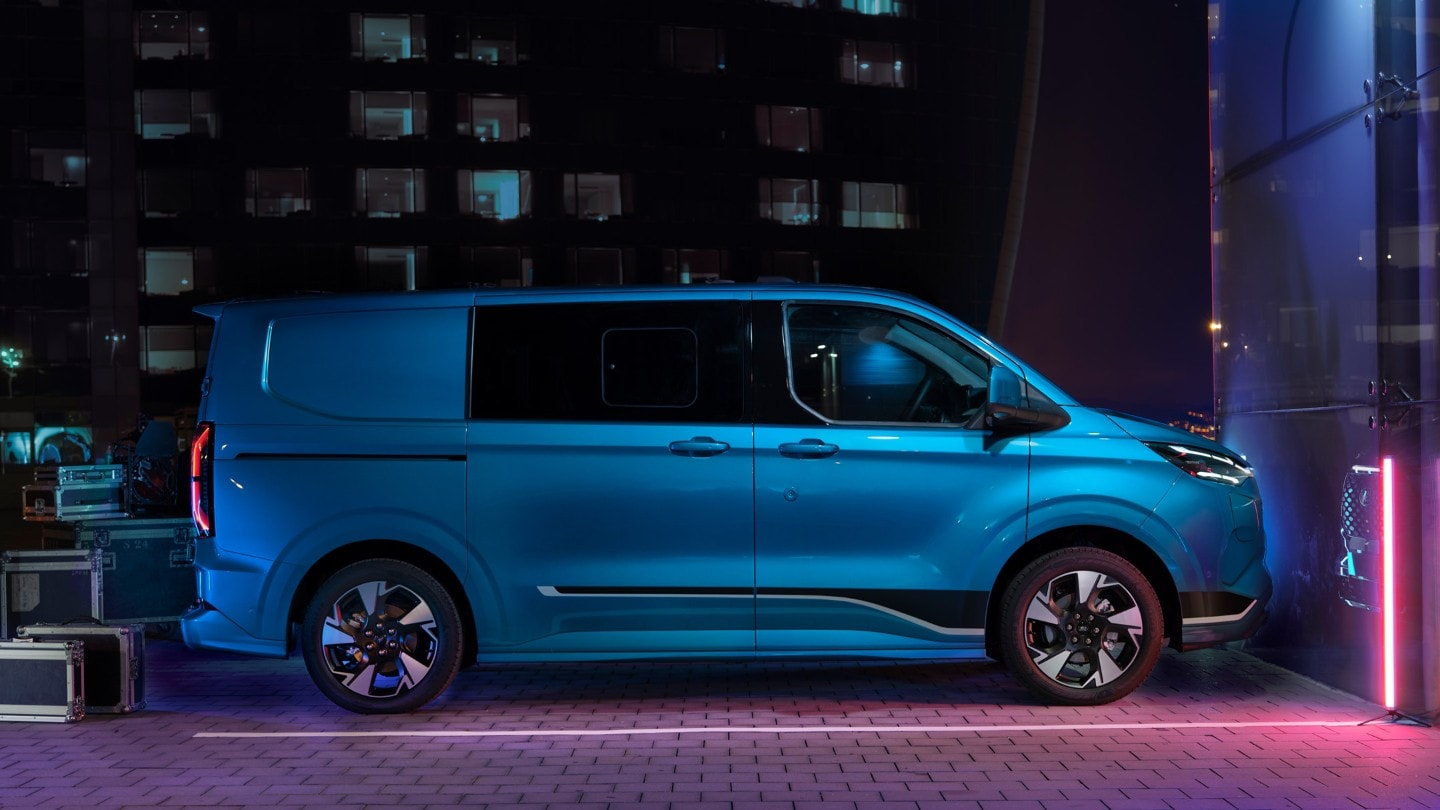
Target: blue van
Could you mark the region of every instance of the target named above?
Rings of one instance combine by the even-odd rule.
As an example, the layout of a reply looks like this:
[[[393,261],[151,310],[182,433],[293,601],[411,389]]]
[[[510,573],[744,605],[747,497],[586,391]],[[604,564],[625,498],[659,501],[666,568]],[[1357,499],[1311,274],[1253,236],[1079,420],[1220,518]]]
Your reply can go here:
[[[285,657],[296,642],[319,689],[340,707],[365,714],[412,711],[442,693],[465,663],[776,657],[999,658],[1047,703],[1099,704],[1125,696],[1148,676],[1164,644],[1185,650],[1248,637],[1262,623],[1271,591],[1257,486],[1244,459],[1215,443],[1153,422],[1081,406],[1014,356],[942,311],[898,292],[805,284],[720,285],[690,287],[540,288],[331,295],[204,305],[197,310],[215,321],[190,462],[200,602],[181,622],[186,643],[196,648]]]

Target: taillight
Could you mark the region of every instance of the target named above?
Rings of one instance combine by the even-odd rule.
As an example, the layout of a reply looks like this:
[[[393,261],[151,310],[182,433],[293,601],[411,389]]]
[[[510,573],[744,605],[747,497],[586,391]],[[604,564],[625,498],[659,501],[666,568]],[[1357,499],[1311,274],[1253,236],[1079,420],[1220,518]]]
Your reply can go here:
[[[213,458],[214,424],[207,422],[197,424],[197,430],[191,446],[190,459],[190,492],[192,516],[197,530],[201,536],[210,537],[214,535],[213,511]]]

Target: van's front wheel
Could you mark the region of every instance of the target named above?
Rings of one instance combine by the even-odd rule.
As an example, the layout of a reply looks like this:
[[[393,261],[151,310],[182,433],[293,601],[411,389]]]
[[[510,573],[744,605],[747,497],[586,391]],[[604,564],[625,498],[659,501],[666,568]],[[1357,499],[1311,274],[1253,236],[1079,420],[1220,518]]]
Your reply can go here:
[[[1020,681],[1050,702],[1072,705],[1095,705],[1110,702],[1130,693],[1144,681],[1156,664],[1163,640],[1163,612],[1153,587],[1136,567],[1116,554],[1093,548],[1065,548],[1045,555],[1027,565],[1005,589],[1001,618],[1001,646],[1004,659]]]
[[[309,674],[326,697],[343,708],[358,713],[398,713],[414,711],[446,690],[459,668],[462,644],[459,615],[454,601],[437,580],[418,567],[397,560],[379,559],[350,564],[330,577],[316,591],[303,617],[301,647]]]

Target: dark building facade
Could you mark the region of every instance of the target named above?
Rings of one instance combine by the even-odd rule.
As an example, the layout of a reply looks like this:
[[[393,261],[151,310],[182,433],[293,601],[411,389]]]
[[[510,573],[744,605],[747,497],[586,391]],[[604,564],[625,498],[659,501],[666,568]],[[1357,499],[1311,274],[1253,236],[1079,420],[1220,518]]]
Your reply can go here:
[[[350,3],[37,1],[4,8],[4,128],[12,161],[0,181],[0,344],[24,352],[2,410],[93,422],[96,444],[130,427],[138,411],[163,416],[196,400],[209,334],[190,308],[205,301],[313,290],[400,289],[458,286],[724,282],[770,276],[887,286],[918,293],[976,324],[985,324],[995,286],[1020,113],[1028,11],[1025,4],[926,0],[661,0]]]

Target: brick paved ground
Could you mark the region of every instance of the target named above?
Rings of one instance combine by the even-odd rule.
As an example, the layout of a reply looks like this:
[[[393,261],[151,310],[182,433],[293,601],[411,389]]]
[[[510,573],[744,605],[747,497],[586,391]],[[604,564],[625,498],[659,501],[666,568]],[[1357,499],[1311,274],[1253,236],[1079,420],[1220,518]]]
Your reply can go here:
[[[791,664],[507,666],[466,671],[445,698],[420,713],[398,717],[357,716],[335,709],[312,688],[301,663],[192,652],[175,642],[150,640],[146,710],[126,716],[92,715],[75,724],[0,723],[0,807],[270,806],[416,808],[428,806],[831,809],[836,808],[1391,808],[1440,807],[1440,730],[1391,723],[1357,724],[1383,713],[1376,706],[1235,651],[1165,654],[1152,681],[1130,698],[1100,709],[1038,706],[997,664]]]

